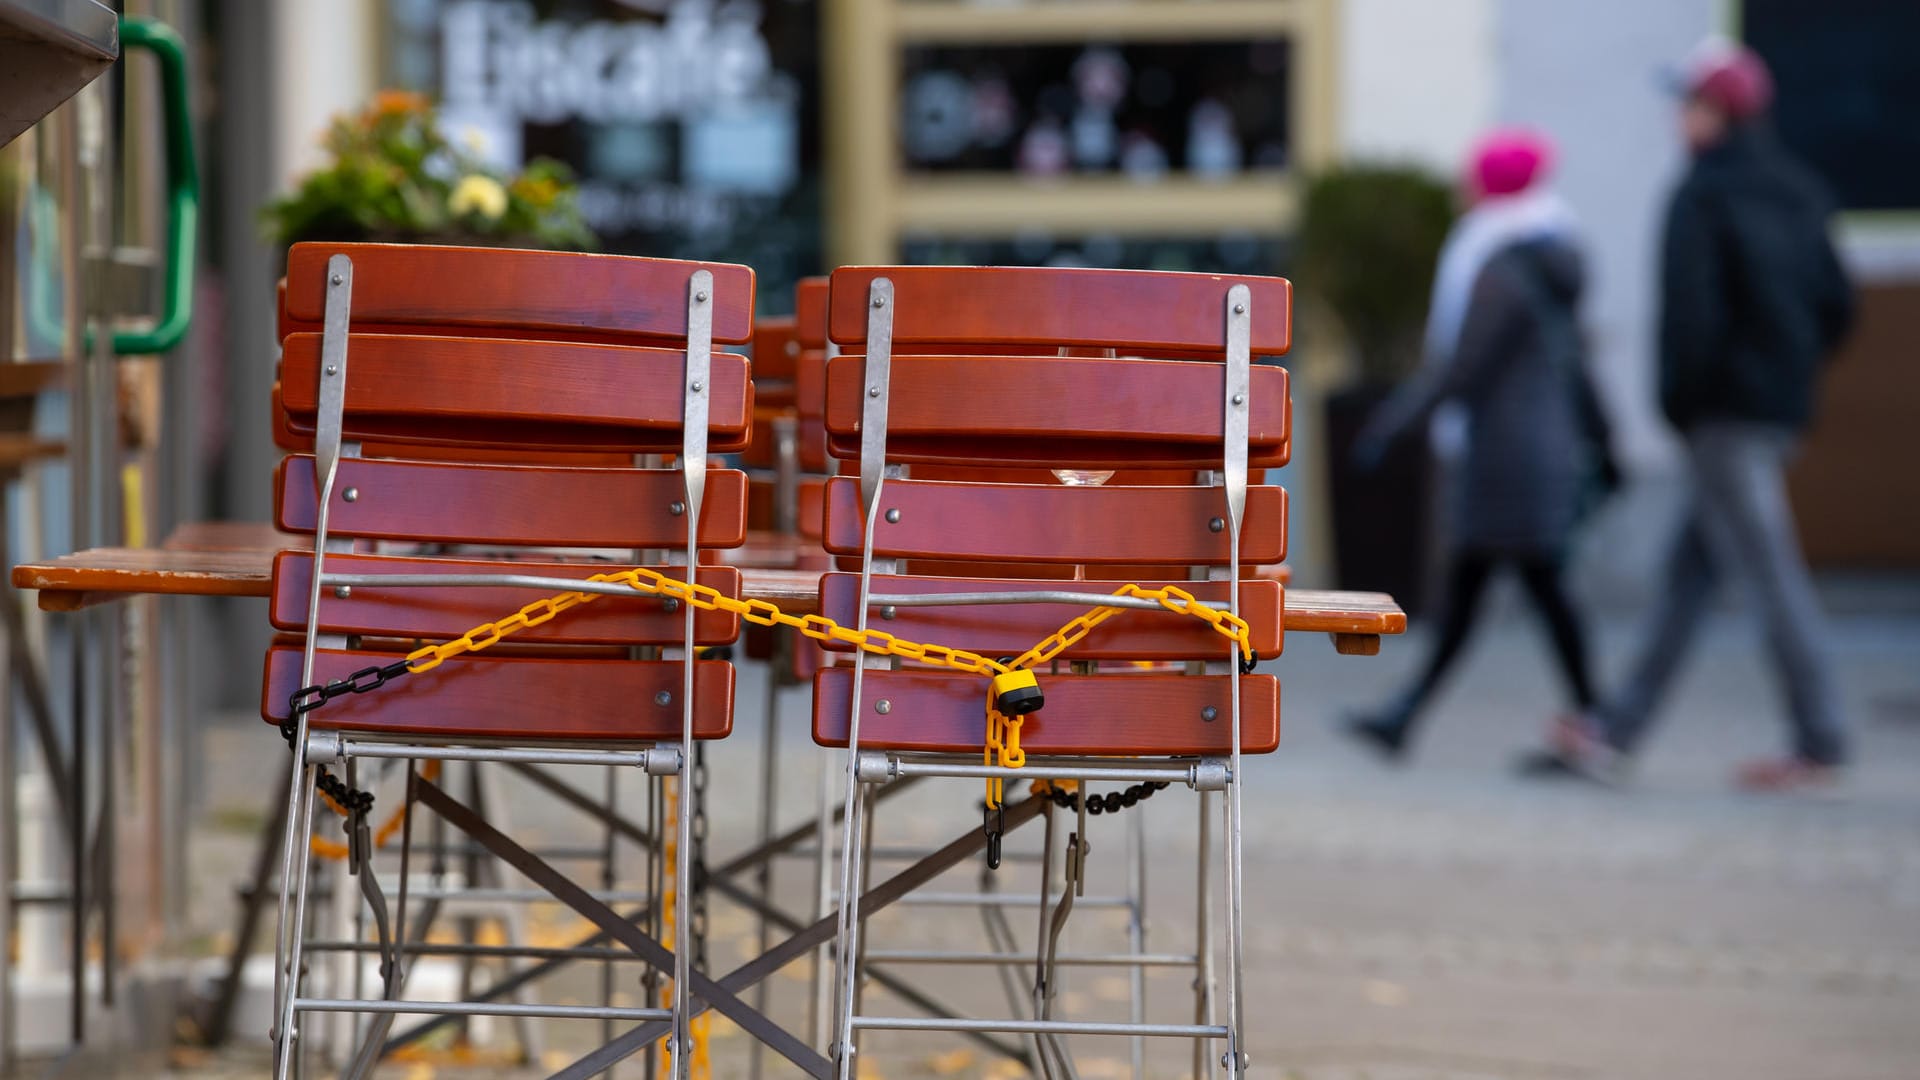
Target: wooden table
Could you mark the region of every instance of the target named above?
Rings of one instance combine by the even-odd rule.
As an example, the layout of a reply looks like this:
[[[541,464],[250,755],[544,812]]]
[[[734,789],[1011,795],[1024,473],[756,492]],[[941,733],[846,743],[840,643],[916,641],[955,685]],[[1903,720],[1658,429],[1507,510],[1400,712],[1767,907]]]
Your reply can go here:
[[[13,586],[36,591],[42,610],[71,611],[140,594],[263,597],[270,594],[272,559],[277,550],[310,547],[309,538],[279,533],[266,524],[213,522],[182,526],[159,548],[98,548],[13,567]],[[1287,588],[1285,593],[1284,626],[1288,632],[1328,632],[1341,654],[1370,655],[1378,652],[1380,636],[1404,633],[1406,616],[1390,597],[1382,594]],[[791,614],[815,613],[820,570],[794,570],[776,564],[796,549],[769,536],[754,536],[746,549],[754,558],[728,561],[742,569],[744,596],[773,602]]]

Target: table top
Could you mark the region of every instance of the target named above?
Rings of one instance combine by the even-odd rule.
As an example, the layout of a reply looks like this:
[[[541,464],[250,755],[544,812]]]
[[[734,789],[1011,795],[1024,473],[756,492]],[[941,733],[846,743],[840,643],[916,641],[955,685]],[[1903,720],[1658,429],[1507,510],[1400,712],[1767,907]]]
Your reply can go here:
[[[16,588],[38,591],[42,610],[69,611],[134,595],[269,596],[273,556],[280,550],[310,547],[308,538],[276,532],[269,524],[210,522],[182,526],[159,548],[98,548],[13,567],[12,582]],[[1330,633],[1341,652],[1367,653],[1377,649],[1377,636],[1404,633],[1405,615],[1394,601],[1384,594],[1287,588],[1284,601],[1285,630]],[[745,596],[768,601],[797,616],[815,612],[821,571],[741,564]],[[772,558],[771,541],[763,537],[753,548]]]

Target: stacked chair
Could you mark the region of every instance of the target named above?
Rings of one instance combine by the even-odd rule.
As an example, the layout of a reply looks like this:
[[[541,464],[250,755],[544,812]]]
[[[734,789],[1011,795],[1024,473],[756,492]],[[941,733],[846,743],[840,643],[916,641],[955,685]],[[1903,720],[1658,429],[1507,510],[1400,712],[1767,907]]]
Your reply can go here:
[[[292,746],[276,961],[276,1075],[290,1075],[316,1014],[363,1015],[342,1075],[364,1076],[393,1044],[396,1016],[599,1020],[603,1044],[555,1075],[592,1076],[666,1039],[670,1077],[698,1068],[700,1017],[718,1010],[767,1047],[804,1075],[854,1077],[862,1032],[887,1029],[1017,1037],[1019,1058],[1050,1080],[1077,1076],[1070,1038],[1115,1037],[1142,1038],[1192,1039],[1195,1075],[1245,1072],[1240,813],[1243,756],[1278,747],[1279,685],[1251,665],[1281,650],[1284,596],[1285,492],[1259,480],[1290,453],[1287,374],[1254,361],[1288,349],[1291,291],[1283,279],[1103,270],[853,267],[801,284],[793,319],[754,321],[753,272],[742,266],[642,258],[387,245],[305,244],[293,248],[284,289],[276,435],[290,453],[275,475],[277,525],[315,543],[276,557],[262,711]],[[1123,811],[1170,785],[1198,792],[1197,880],[1192,1005],[1173,1018],[1146,1018],[1140,970],[1170,961],[1143,951],[1143,833],[1130,810],[1130,950],[1134,1004],[1126,1022],[1064,1016],[1057,975],[1061,931],[1087,881],[1090,816]],[[977,857],[997,866],[1003,836],[1041,820],[1038,938],[1024,955],[1001,919],[989,953],[921,959],[990,965],[1022,986],[1007,1017],[954,1017],[898,973],[916,954],[864,941],[868,919]],[[496,948],[511,977],[451,1004],[407,995],[408,968],[456,889],[417,894],[412,807],[422,807],[596,928],[573,949]],[[714,654],[746,625],[771,630],[748,650],[770,662],[756,845],[705,874],[700,743],[732,732],[735,672]],[[589,884],[515,838],[487,770],[515,770],[605,828],[610,852]],[[831,756],[817,821],[775,832],[777,687],[812,677],[813,739]],[[874,837],[897,792],[925,776],[986,782],[952,801],[959,836],[877,881]],[[366,923],[347,946],[378,957],[371,988],[336,975],[310,994],[312,848],[345,856],[333,888]],[[552,964],[586,957],[637,961],[649,996],[638,1006],[502,1002]],[[760,955],[731,972],[709,973],[699,947],[709,891],[758,914]],[[809,955],[816,963],[810,1027],[802,1038],[768,1020],[765,989],[772,974]],[[804,619],[744,596],[740,564],[820,574]],[[646,821],[638,825],[615,805],[541,771],[560,764],[646,778]],[[767,868],[813,839],[810,922],[770,890]],[[640,908],[611,909],[616,834],[647,852]],[[926,1015],[877,1015],[864,1006],[869,982]],[[1214,909],[1225,911],[1225,994],[1215,1003]],[[466,796],[438,778],[444,761],[475,770]],[[754,360],[714,349],[751,341]],[[712,460],[735,453],[754,478]]]
[[[829,452],[858,470],[825,486],[825,547],[855,567],[822,578],[819,610],[866,641],[856,664],[825,669],[815,677],[815,740],[850,750],[844,792],[833,1048],[841,1077],[850,1076],[859,1032],[878,1029],[1016,1033],[1031,1037],[1039,1069],[1050,1077],[1075,1075],[1063,1038],[1072,1034],[1188,1037],[1217,1043],[1228,1072],[1242,1072],[1240,756],[1277,748],[1278,682],[1241,671],[1280,646],[1283,589],[1272,580],[1241,582],[1243,567],[1278,565],[1284,556],[1286,498],[1281,488],[1249,485],[1250,470],[1285,464],[1289,446],[1286,372],[1250,361],[1288,348],[1290,291],[1283,280],[1119,271],[991,268],[843,267],[832,275],[829,333],[841,352],[827,364],[825,423]],[[1002,1019],[867,1016],[859,1011],[871,801],[862,790],[921,776],[1074,781],[1022,800],[1009,793],[986,813],[990,838],[1038,815],[1048,820],[1040,903],[1048,905],[1056,809],[1071,806],[1077,822],[1066,848],[1067,884],[1036,952],[1032,1015]],[[1209,1018],[1208,973],[1196,979],[1198,1015],[1192,1023],[1101,1023],[1054,1018],[1052,946],[1084,876],[1087,808],[1117,809],[1172,781],[1224,794],[1228,960],[1224,1024]],[[1011,658],[1044,641],[1043,708],[988,731],[985,657]],[[1102,599],[1112,585],[1062,583],[1115,567],[1162,570],[1158,598]],[[1246,641],[1229,640],[1206,618],[1166,612],[1183,596],[1243,620]],[[1185,470],[1208,483],[1095,485],[1122,469]],[[1154,608],[1053,636],[1071,616],[1100,606]],[[1180,662],[1178,670],[1145,672],[1113,662]],[[872,648],[872,636],[940,647]],[[1093,783],[1132,785],[1124,791],[1091,792]],[[939,470],[940,480],[913,479],[915,469]],[[1199,964],[1211,953],[1201,929]]]
[[[617,553],[623,565],[665,562],[659,571],[738,599],[739,572],[701,560],[701,551],[737,547],[745,539],[746,476],[708,466],[709,455],[746,446],[754,396],[747,359],[713,350],[714,343],[746,343],[752,331],[753,272],[742,266],[617,257],[434,247],[300,244],[290,252],[278,407],[290,435],[311,439],[313,453],[288,456],[275,475],[277,525],[315,538],[311,551],[284,551],[274,562],[272,621],[283,632],[266,657],[262,713],[289,737],[295,762],[286,827],[277,958],[277,1075],[286,1076],[299,1053],[301,1025],[318,1012],[372,1013],[348,1073],[366,1075],[396,1014],[512,1015],[667,1023],[687,1047],[691,993],[730,1012],[740,1002],[690,970],[689,954],[641,928],[667,916],[691,938],[694,740],[725,738],[733,721],[733,667],[694,656],[737,637],[738,616],[583,578],[601,566],[550,555],[554,548]],[[406,804],[422,803],[672,979],[673,999],[663,1007],[621,1008],[410,1002],[403,997],[410,948],[423,928],[408,922],[410,817],[390,817],[405,833],[392,918],[374,870],[375,826],[356,769],[371,758],[406,761]],[[676,879],[658,882],[649,921],[618,914],[428,778],[415,763],[449,760],[537,765],[597,764],[676,781]],[[379,928],[381,981],[379,999],[305,996],[302,974],[316,800],[345,812],[347,860]],[[670,453],[673,468],[646,466]]]

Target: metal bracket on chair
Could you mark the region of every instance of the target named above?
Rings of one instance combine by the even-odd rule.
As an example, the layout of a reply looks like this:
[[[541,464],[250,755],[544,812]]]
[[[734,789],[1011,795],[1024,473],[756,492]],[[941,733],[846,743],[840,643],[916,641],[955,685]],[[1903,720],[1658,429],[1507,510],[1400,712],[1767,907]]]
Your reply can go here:
[[[894,318],[894,288],[891,279],[877,276],[869,286],[867,339],[864,363],[865,391],[862,399],[860,480],[862,505],[869,516],[874,512],[884,475]]]
[[[306,742],[306,758],[309,763],[318,764],[331,764],[341,761],[345,756],[345,748],[340,733],[332,731],[309,732]]]
[[[897,778],[896,761],[888,754],[878,751],[860,751],[857,755],[855,769],[860,782],[868,784],[885,784]]]
[[[1226,760],[1219,758],[1205,758],[1192,765],[1191,786],[1198,792],[1225,791],[1232,779],[1232,773]]]

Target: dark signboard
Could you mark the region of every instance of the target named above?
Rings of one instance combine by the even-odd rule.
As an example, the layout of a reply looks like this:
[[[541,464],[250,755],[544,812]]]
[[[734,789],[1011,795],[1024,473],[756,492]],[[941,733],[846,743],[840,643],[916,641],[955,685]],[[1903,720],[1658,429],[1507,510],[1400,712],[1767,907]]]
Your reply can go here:
[[[820,251],[815,4],[807,0],[400,0],[392,5],[392,81],[436,96],[449,130],[496,163],[511,167],[535,155],[569,163],[581,182],[581,207],[606,251],[742,262],[757,268],[764,311],[790,308],[793,279],[818,270]]]

